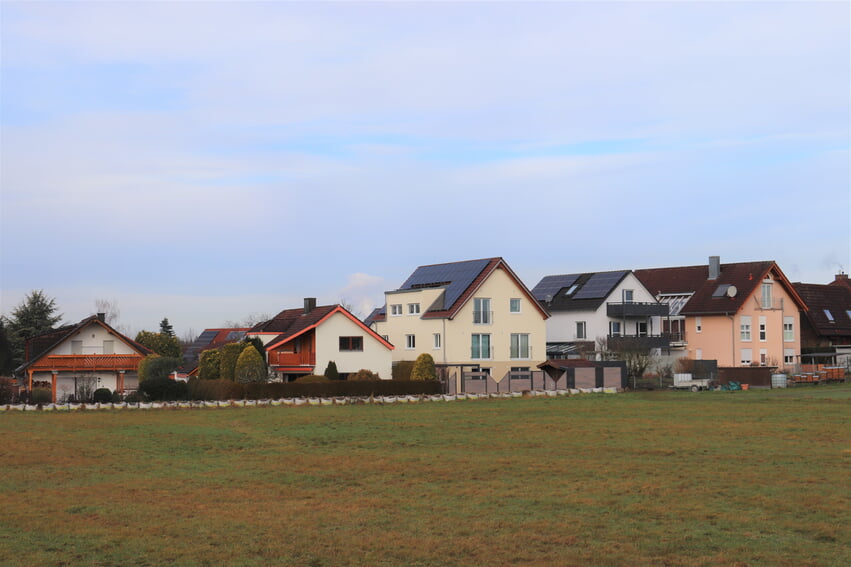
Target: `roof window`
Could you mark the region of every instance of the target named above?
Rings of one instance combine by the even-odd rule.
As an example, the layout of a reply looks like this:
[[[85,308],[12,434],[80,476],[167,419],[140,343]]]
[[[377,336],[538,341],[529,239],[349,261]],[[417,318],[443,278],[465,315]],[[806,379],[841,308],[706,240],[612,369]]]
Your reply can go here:
[[[835,320],[830,310],[829,309],[825,309],[823,310],[829,322],[833,323],[836,321]]]

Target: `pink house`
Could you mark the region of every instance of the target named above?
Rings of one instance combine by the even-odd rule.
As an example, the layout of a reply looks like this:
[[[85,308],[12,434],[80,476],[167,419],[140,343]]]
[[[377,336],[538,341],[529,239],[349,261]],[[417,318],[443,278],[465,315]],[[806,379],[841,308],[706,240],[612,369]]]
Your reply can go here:
[[[663,328],[668,328],[677,337],[683,356],[693,359],[715,359],[719,366],[761,366],[790,367],[798,361],[801,350],[800,314],[808,308],[775,261],[767,261],[721,264],[718,256],[712,256],[706,265],[636,270],[635,275],[660,302],[667,302],[672,307],[669,321],[659,321]]]

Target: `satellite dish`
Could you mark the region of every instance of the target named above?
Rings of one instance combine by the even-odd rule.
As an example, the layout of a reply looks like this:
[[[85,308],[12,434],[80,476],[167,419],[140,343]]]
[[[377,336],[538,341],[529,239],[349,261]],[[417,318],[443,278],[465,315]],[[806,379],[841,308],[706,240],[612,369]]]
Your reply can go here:
[[[731,285],[727,288],[726,293],[728,297],[733,298],[735,297],[737,293],[737,289],[735,286]]]

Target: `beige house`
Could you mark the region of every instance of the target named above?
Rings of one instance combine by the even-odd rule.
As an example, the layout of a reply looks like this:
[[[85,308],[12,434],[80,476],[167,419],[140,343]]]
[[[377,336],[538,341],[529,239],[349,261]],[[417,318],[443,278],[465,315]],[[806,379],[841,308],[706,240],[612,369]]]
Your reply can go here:
[[[396,346],[392,361],[413,361],[422,353],[429,353],[447,378],[459,385],[465,374],[484,378],[488,375],[497,382],[507,378],[510,372],[531,372],[546,359],[546,319],[550,316],[501,257],[423,266],[416,269],[399,289],[385,292],[385,306],[373,312],[365,323]]]

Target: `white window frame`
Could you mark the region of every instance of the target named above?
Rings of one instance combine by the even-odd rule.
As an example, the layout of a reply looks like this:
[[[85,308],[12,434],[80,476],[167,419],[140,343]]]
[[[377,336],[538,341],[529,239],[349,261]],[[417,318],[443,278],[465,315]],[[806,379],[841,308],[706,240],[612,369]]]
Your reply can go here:
[[[408,311],[408,315],[419,315],[420,313],[420,304],[418,303],[409,303],[408,305],[407,303]]]
[[[433,350],[437,350],[441,349],[441,334],[439,333],[433,333]]]
[[[530,359],[531,348],[528,333],[512,333],[510,336],[510,359],[515,360],[526,360]],[[525,340],[525,346],[524,343],[524,338]]]
[[[702,333],[702,318],[701,316],[697,316],[696,318],[695,316],[695,332],[698,333]]]
[[[488,360],[492,359],[492,355],[491,351],[492,347],[491,342],[491,335],[488,333],[475,333],[471,335],[471,360]],[[484,342],[487,342],[486,349],[483,350]],[[477,349],[478,351],[478,356],[475,356]],[[485,354],[481,351],[486,350]],[[483,353],[487,356],[482,356]],[[486,341],[482,340],[486,338]]]
[[[473,323],[476,325],[491,325],[492,323],[491,298],[476,297],[473,302]]]
[[[633,303],[634,301],[634,290],[630,289],[624,289],[623,292],[623,302],[626,303]]]
[[[403,315],[402,304],[391,304],[390,306],[391,310],[390,315],[393,316],[399,316]]]
[[[751,366],[753,361],[753,352],[751,348],[741,348],[740,363],[743,366]]]
[[[406,343],[406,347],[405,345],[406,350],[414,350],[416,347],[416,339],[414,334],[406,334],[405,337]]]
[[[509,303],[509,313],[521,313],[521,298],[510,298]]]
[[[587,321],[576,321],[576,326],[575,330],[576,334],[576,340],[587,340]]]
[[[767,349],[760,349],[760,366],[766,366],[767,364],[768,358],[768,354]]]
[[[794,317],[790,316],[784,316],[783,321],[783,332],[784,342],[794,342],[795,338],[794,331]]]
[[[752,317],[748,315],[744,315],[740,317],[740,341],[745,342],[752,342]]]
[[[616,337],[621,337],[623,333],[623,325],[621,321],[617,321],[609,320],[609,336]],[[615,331],[615,326],[617,327],[617,331]]]
[[[764,309],[772,309],[772,281],[767,279],[762,282],[761,287],[761,307]]]
[[[795,364],[795,349],[784,349],[784,364],[789,365]]]
[[[767,321],[765,316],[759,316],[759,342],[767,342]]]

